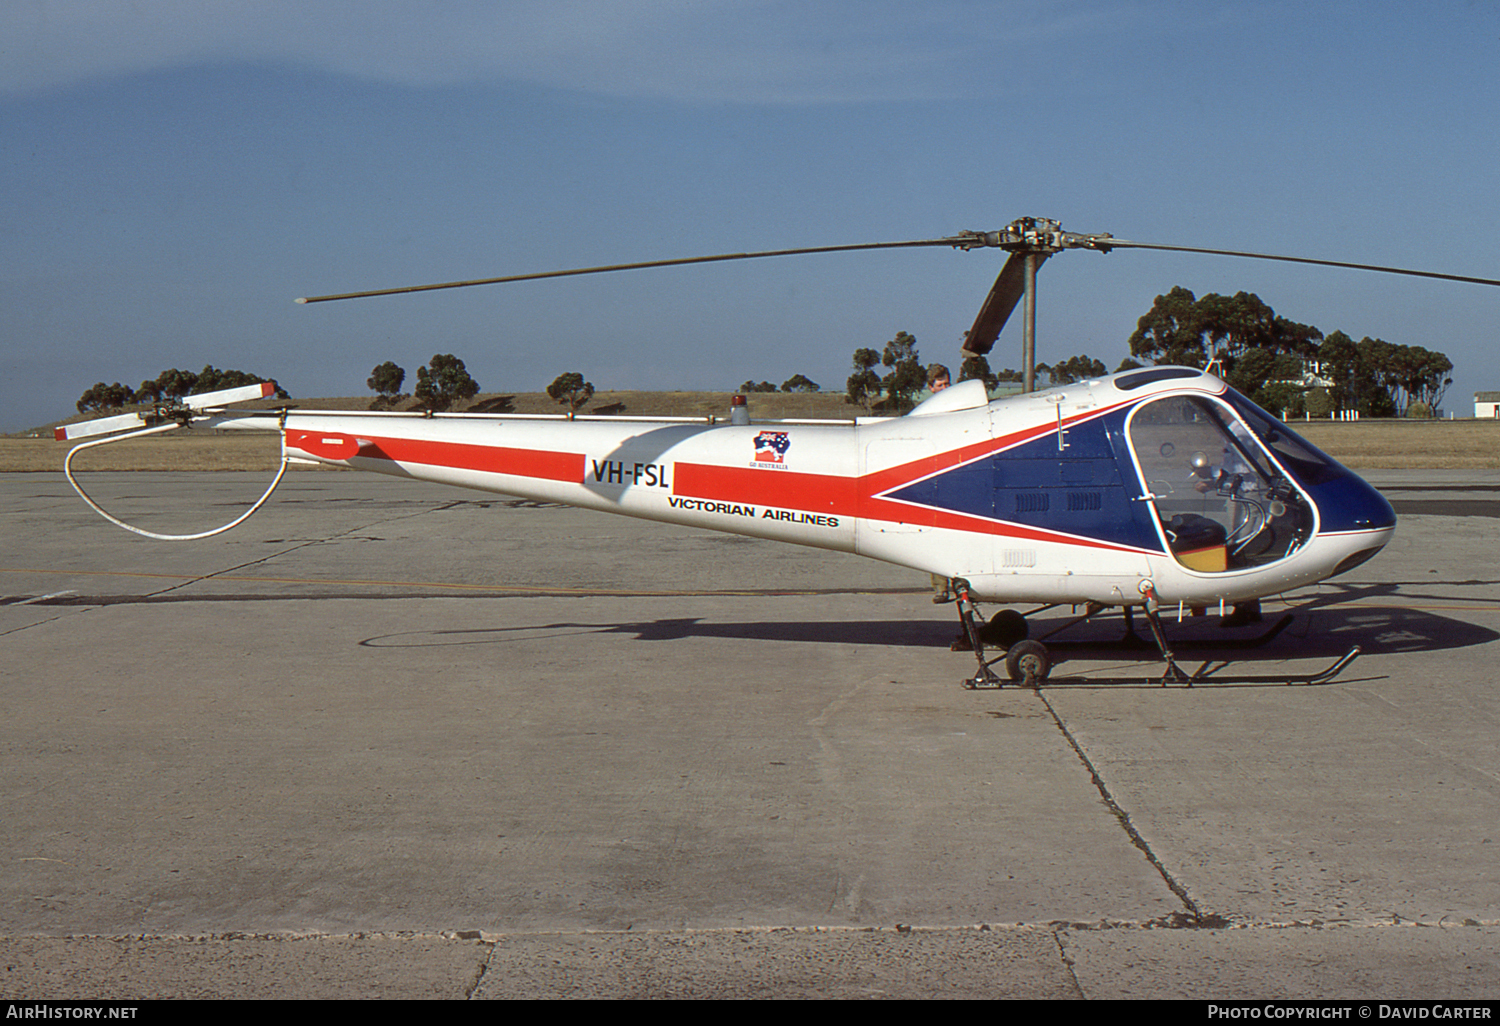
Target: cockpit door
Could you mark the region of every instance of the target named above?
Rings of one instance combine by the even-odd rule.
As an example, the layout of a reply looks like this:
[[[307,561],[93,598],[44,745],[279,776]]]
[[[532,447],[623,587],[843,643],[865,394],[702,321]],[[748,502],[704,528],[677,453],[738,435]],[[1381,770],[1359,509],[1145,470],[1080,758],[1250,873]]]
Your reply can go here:
[[[1127,424],[1128,440],[1169,551],[1186,569],[1207,573],[1222,573],[1267,565],[1285,559],[1303,545],[1316,529],[1317,511],[1227,403],[1203,395],[1171,395],[1152,400],[1134,410]]]

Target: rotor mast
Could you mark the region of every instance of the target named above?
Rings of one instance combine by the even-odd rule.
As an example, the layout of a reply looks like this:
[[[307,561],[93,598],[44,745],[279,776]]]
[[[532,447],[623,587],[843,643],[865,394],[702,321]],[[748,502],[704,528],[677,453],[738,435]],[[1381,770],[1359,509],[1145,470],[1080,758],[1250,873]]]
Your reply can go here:
[[[1042,257],[1034,252],[1026,252],[1025,259],[1023,324],[1023,393],[1029,393],[1035,390],[1035,339],[1036,317],[1036,273]]]

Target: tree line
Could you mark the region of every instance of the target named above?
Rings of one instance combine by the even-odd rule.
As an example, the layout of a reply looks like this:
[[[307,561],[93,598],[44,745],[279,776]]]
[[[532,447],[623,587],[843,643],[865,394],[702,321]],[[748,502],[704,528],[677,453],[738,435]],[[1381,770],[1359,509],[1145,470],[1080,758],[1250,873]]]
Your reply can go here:
[[[1129,339],[1132,357],[1205,369],[1212,364],[1220,377],[1263,407],[1284,417],[1319,416],[1355,411],[1362,416],[1435,416],[1451,381],[1452,362],[1442,353],[1368,337],[1357,342],[1340,330],[1325,336],[1319,329],[1283,318],[1254,294],[1240,292],[1231,297],[1211,293],[1200,298],[1179,285],[1157,299]]]
[[[210,364],[198,373],[174,368],[162,371],[156,378],[143,381],[138,389],[132,389],[117,382],[110,384],[99,382],[85,391],[75,405],[79,413],[103,412],[138,403],[157,403],[220,390],[271,381],[260,376],[237,370],[215,368]],[[290,395],[278,385],[275,394],[277,398],[288,399]]]
[[[1325,335],[1317,328],[1282,317],[1256,295],[1242,291],[1230,297],[1211,293],[1200,298],[1179,285],[1157,299],[1128,340],[1131,355],[1114,370],[1123,371],[1143,366],[1143,362],[1208,369],[1264,408],[1285,418],[1357,412],[1361,416],[1435,416],[1451,382],[1452,362],[1443,353],[1368,337],[1356,342],[1341,330]],[[846,382],[846,401],[883,413],[905,413],[928,383],[930,368],[923,370],[915,337],[902,330],[880,350],[859,347],[853,355],[853,373]],[[1035,367],[1038,379],[1057,385],[1108,373],[1105,363],[1086,354]],[[958,380],[982,379],[991,391],[1003,382],[1020,383],[1024,375],[1010,368],[992,373],[985,356],[968,356],[961,365]]]
[[[1451,382],[1452,362],[1443,353],[1368,337],[1357,342],[1340,330],[1325,336],[1318,328],[1283,318],[1253,293],[1197,296],[1178,285],[1156,299],[1128,339],[1130,354],[1115,370],[1144,366],[1140,361],[1209,369],[1266,409],[1285,418],[1357,412],[1361,416],[1435,416]],[[853,372],[846,381],[845,401],[884,413],[906,413],[929,383],[929,372],[948,374],[946,366],[923,367],[914,335],[902,330],[879,350],[862,346],[853,353]],[[134,403],[160,402],[269,380],[250,373],[207,366],[197,373],[171,368],[131,389],[119,383],[96,383],[76,401],[79,413],[102,412]],[[423,408],[441,411],[478,394],[481,388],[454,354],[437,354],[419,370],[411,397]],[[1108,373],[1104,362],[1082,353],[1054,364],[1038,363],[1036,373],[1054,386]],[[373,408],[388,408],[405,399],[406,371],[391,360],[374,367],[366,385],[377,394]],[[596,389],[579,372],[566,372],[546,387],[549,397],[575,411],[590,401]],[[1021,383],[1022,374],[1011,368],[993,372],[984,356],[967,356],[960,366],[958,380],[981,379],[991,391],[1003,383]],[[801,373],[782,382],[779,392],[818,392],[821,386]],[[778,392],[772,382],[748,380],[739,387],[740,392]],[[277,398],[291,398],[278,385]]]
[[[872,348],[858,348],[853,355],[854,373],[847,379],[845,401],[881,413],[901,414],[910,411],[922,391],[931,387],[934,378],[951,380],[949,369],[940,363],[925,368],[921,361],[916,337],[902,330],[879,351]],[[1040,363],[1034,368],[1038,376],[1045,376],[1051,385],[1065,384],[1085,378],[1103,376],[1107,371],[1103,362],[1086,355],[1078,355],[1051,365]],[[980,379],[991,392],[1002,383],[1021,383],[1025,375],[1011,368],[993,372],[985,355],[968,355],[961,364],[957,381]],[[883,375],[878,371],[879,367],[889,368]]]
[[[742,393],[773,393],[779,391],[783,393],[791,393],[798,392],[815,393],[821,391],[821,386],[804,375],[799,373],[782,383],[779,388],[769,381],[763,381],[756,383],[752,378],[740,385],[738,391]]]
[[[451,354],[435,354],[427,365],[418,368],[416,384],[410,396],[401,391],[407,372],[393,361],[386,361],[374,367],[366,386],[378,394],[371,408],[387,408],[407,398],[414,398],[422,408],[438,411],[450,409],[458,401],[474,398],[481,388],[468,372],[463,360]]]
[[[388,408],[407,398],[415,398],[426,408],[445,409],[458,400],[471,398],[478,393],[479,387],[468,374],[462,360],[450,354],[434,356],[428,367],[418,369],[418,382],[411,397],[401,391],[405,378],[405,370],[391,360],[374,367],[366,386],[378,393],[373,408]],[[579,372],[564,372],[547,385],[546,393],[553,400],[575,412],[590,401],[595,393],[595,386]],[[798,374],[782,383],[779,392],[820,392],[820,385],[803,375]],[[752,379],[740,385],[739,392],[777,392],[777,386],[765,381],[757,383]]]
[[[457,401],[473,398],[481,390],[461,359],[451,354],[435,354],[427,366],[418,369],[416,385],[410,398],[415,398],[421,407],[437,410],[449,409]],[[406,371],[391,360],[376,366],[367,380],[367,387],[378,393],[373,408],[393,406],[408,397],[402,390]],[[588,402],[594,394],[596,388],[578,372],[564,372],[545,389],[549,397],[575,411]]]

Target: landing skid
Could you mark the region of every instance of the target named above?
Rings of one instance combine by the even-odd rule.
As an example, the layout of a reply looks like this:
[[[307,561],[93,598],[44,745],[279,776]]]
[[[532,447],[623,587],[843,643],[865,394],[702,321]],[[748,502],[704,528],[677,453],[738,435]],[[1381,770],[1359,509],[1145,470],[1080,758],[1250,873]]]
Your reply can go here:
[[[1125,677],[1087,677],[1075,676],[1051,678],[1033,683],[1002,679],[990,672],[991,683],[985,683],[978,677],[964,680],[964,688],[971,690],[998,690],[1008,684],[1027,687],[1093,687],[1116,686],[1153,687],[1184,687],[1285,686],[1291,687],[1323,685],[1332,681],[1362,652],[1357,645],[1320,672],[1307,675],[1269,674],[1218,675],[1218,671],[1231,665],[1228,661],[1207,660],[1191,674],[1186,674],[1174,663],[1168,673],[1159,676]]]
[[[1267,674],[1220,674],[1233,664],[1226,660],[1205,660],[1194,672],[1186,673],[1178,664],[1157,611],[1148,604],[1144,611],[1158,650],[1166,666],[1159,676],[1129,677],[1066,677],[1049,680],[1051,657],[1048,647],[1039,641],[1023,637],[1001,649],[1001,654],[986,659],[986,625],[969,594],[966,583],[959,580],[957,605],[965,646],[972,649],[978,662],[977,675],[962,682],[968,690],[998,690],[1009,684],[1036,689],[1045,685],[1098,686],[1120,685],[1166,687],[1283,685],[1287,686],[1309,686],[1325,684],[1332,680],[1362,652],[1358,644],[1322,671],[1307,675]],[[1242,649],[1264,645],[1287,628],[1294,618],[1288,613],[1257,637],[1216,642],[1184,642],[1183,648]],[[1126,608],[1127,632],[1119,643],[1143,648],[1147,643],[1133,632],[1129,607]],[[1048,637],[1095,615],[1106,607],[1091,604],[1083,615],[1052,631]],[[992,667],[1003,661],[1009,678],[999,676]],[[1064,642],[1054,647],[1083,648],[1085,644]]]

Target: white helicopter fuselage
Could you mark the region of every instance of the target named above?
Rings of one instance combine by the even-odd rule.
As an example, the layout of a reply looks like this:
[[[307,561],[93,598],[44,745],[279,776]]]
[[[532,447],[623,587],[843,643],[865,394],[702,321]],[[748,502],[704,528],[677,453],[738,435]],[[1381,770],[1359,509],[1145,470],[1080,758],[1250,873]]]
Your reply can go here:
[[[998,602],[1134,605],[1148,600],[1199,606],[1257,598],[1322,580],[1367,559],[1388,542],[1395,516],[1379,493],[1208,374],[1184,368],[1150,368],[989,402],[980,382],[965,382],[939,393],[903,418],[732,423],[728,417],[681,420],[591,417],[290,411],[277,418],[227,413],[212,418],[216,428],[282,431],[286,458],[366,470],[676,524],[847,552],[967,582],[973,598]]]

